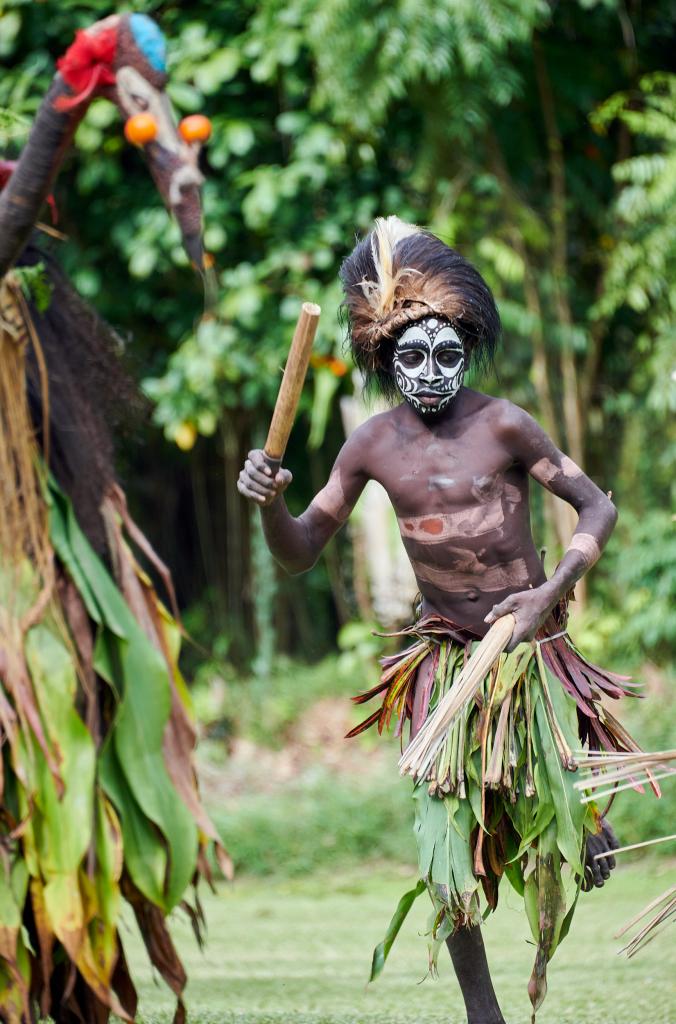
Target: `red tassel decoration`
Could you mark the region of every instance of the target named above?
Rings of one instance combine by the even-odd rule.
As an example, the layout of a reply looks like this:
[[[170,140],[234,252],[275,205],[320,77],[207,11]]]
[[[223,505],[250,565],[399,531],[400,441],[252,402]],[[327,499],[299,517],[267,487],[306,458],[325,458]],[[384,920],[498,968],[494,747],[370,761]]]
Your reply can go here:
[[[82,30],[76,32],[75,40],[66,52],[57,62],[57,68],[64,80],[76,95],[71,97],[61,96],[55,102],[55,108],[60,111],[66,111],[72,109],[88,99],[98,87],[115,84],[115,72],[112,65],[115,57],[117,42],[117,27],[108,27],[93,33]]]

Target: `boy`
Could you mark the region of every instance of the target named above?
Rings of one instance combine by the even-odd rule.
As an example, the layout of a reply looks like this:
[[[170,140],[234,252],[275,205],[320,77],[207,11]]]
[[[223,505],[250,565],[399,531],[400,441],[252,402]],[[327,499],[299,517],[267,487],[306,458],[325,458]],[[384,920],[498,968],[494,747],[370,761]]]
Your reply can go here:
[[[261,451],[251,451],[238,481],[239,492],[260,506],[265,537],[273,556],[291,574],[307,571],[350,513],[369,478],[379,481],[389,495],[422,596],[421,617],[401,634],[415,640],[402,654],[385,659],[382,682],[358,701],[384,693],[382,704],[352,735],[377,722],[380,730],[396,715],[399,733],[409,719],[412,737],[449,687],[472,647],[497,617],[511,612],[516,619],[508,656],[485,681],[483,691],[451,733],[425,786],[416,787],[416,829],[421,877],[433,901],[433,964],[440,944],[446,940],[464,997],[469,1024],[505,1024],[489,976],[480,928],[479,885],[491,910],[497,903],[498,882],[503,872],[525,897],[538,949],[529,991],[535,1010],[546,994],[545,967],[568,926],[561,867],[565,860],[584,885],[602,885],[615,861],[592,856],[616,847],[614,836],[595,811],[586,812],[573,788],[573,751],[585,740],[592,747],[633,748],[633,741],[598,701],[602,693],[617,697],[627,692],[626,681],[585,662],[565,635],[567,595],[602,552],[617,518],[613,503],[550,439],[522,408],[464,387],[463,378],[470,363],[490,363],[500,331],[499,316],[490,290],[472,265],[430,233],[391,217],[378,220],[340,269],[355,361],[367,378],[400,404],[364,423],[344,444],[327,483],[300,517],[291,518],[282,495],[293,479],[286,468],[273,475]],[[548,581],[529,528],[530,478],[573,505],[580,518],[569,547]]]

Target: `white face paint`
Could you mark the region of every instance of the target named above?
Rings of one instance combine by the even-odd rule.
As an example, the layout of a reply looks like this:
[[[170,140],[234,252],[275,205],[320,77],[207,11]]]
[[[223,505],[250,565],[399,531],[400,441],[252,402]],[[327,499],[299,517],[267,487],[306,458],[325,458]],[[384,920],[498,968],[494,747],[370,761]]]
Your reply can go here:
[[[416,322],[402,332],[395,343],[393,365],[396,383],[403,396],[417,411],[423,415],[440,411],[448,405],[462,385],[464,374],[464,357],[463,344],[450,322],[444,318],[427,317]]]

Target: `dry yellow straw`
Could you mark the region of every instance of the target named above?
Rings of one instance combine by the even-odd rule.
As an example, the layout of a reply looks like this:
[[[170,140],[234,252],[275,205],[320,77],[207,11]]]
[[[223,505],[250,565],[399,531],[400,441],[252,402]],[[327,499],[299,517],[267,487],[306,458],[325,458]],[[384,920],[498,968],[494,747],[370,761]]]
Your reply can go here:
[[[657,781],[676,774],[676,749],[649,753],[639,750],[627,752],[623,751],[601,751],[588,754],[581,766],[587,771],[574,785],[576,789],[587,792],[580,798],[584,804],[648,783],[654,786]]]
[[[629,959],[644,948],[644,947],[663,930],[660,926],[671,923],[676,915],[676,886],[672,886],[650,903],[631,920],[624,925],[615,935],[616,938],[623,935],[649,913],[659,908],[658,912],[651,919],[618,953],[626,952]]]
[[[444,741],[456,715],[468,705],[500,655],[508,645],[514,629],[515,619],[511,613],[497,619],[460,673],[457,680],[408,746],[399,761],[400,774],[410,774],[417,781],[425,779]]]
[[[47,435],[49,411],[46,369],[37,337],[33,329],[28,309],[18,284],[6,277],[0,284],[0,490],[2,513],[0,517],[0,550],[3,562],[15,566],[29,556],[43,579],[50,576],[51,550],[48,535],[46,506],[44,501],[39,471],[36,466],[37,446],[28,403],[25,374],[25,351],[32,341],[41,377],[45,443],[48,447]]]

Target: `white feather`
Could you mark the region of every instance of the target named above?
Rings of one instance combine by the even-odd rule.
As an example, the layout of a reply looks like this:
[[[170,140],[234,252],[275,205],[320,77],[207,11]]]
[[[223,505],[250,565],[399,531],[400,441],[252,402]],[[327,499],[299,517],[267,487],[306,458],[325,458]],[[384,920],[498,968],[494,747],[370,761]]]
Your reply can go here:
[[[394,252],[397,244],[405,238],[417,233],[421,230],[418,226],[403,221],[395,215],[384,218],[377,218],[372,233],[372,252],[377,275],[377,283],[365,279],[359,283],[367,300],[374,309],[379,318],[387,314],[393,309],[396,288],[402,276],[417,272],[410,268],[400,268],[395,275],[393,271]]]

